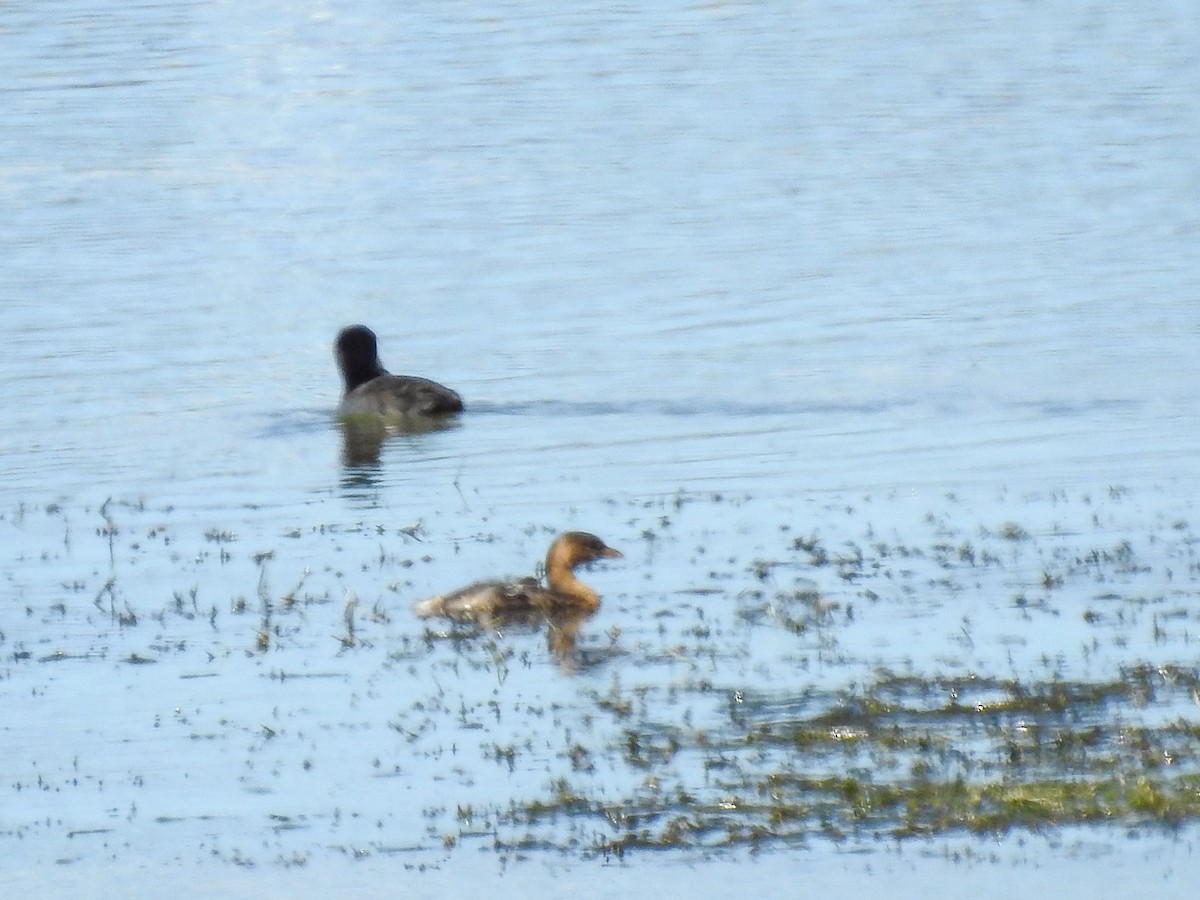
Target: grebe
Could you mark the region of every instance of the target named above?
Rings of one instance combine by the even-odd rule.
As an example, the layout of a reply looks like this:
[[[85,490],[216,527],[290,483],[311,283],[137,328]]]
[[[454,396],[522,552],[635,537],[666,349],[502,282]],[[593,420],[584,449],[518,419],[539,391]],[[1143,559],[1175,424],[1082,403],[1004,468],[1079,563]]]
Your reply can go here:
[[[343,329],[336,339],[335,353],[344,384],[344,393],[337,411],[339,416],[372,415],[395,419],[442,417],[463,411],[463,401],[456,392],[438,383],[421,377],[392,375],[382,365],[378,356],[376,335],[366,326],[354,325]]]
[[[416,603],[413,608],[417,616],[424,618],[440,616],[463,622],[486,622],[507,617],[518,617],[538,614],[549,617],[570,613],[588,615],[599,607],[599,597],[596,592],[578,580],[573,571],[577,566],[603,558],[618,558],[624,556],[621,552],[608,546],[597,536],[584,532],[572,531],[559,535],[551,544],[546,557],[546,587],[534,576],[504,581],[486,581],[475,583],[452,593],[426,599]]]

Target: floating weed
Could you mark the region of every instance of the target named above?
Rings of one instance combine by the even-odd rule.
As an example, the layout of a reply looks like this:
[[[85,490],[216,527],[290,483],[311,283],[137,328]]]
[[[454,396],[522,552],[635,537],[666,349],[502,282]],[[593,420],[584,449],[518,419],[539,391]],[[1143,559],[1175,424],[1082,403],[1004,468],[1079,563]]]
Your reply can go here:
[[[998,532],[999,537],[1005,540],[1015,542],[1030,540],[1030,535],[1028,531],[1016,523],[1008,522],[1001,526]]]
[[[134,690],[177,674],[184,689],[205,678],[221,693],[235,667],[273,679],[270,729],[256,733],[252,754],[268,741],[279,763],[250,759],[252,790],[269,790],[276,770],[299,767],[319,781],[335,769],[319,762],[345,754],[341,780],[361,771],[407,789],[448,793],[427,806],[417,850],[476,843],[510,859],[525,851],[597,855],[896,838],[1103,823],[1127,827],[1200,822],[1200,725],[1192,721],[1200,686],[1195,667],[1140,664],[1142,659],[1194,660],[1200,546],[1175,515],[1163,517],[1155,531],[1121,534],[1109,515],[1053,524],[1005,509],[961,521],[942,510],[923,520],[896,521],[880,507],[874,524],[851,512],[825,515],[807,538],[789,523],[753,531],[736,521],[737,501],[721,500],[721,529],[694,530],[699,497],[671,500],[650,501],[627,525],[651,564],[644,575],[607,595],[595,628],[581,636],[578,668],[567,676],[547,662],[540,637],[411,619],[404,596],[417,588],[394,575],[424,563],[396,556],[396,547],[448,549],[444,539],[369,523],[282,532],[312,544],[217,560],[234,533],[136,528],[118,503],[106,504],[98,537],[76,528],[73,553],[90,540],[95,561],[85,568],[60,550],[65,513],[42,557],[27,551],[21,560],[55,566],[42,587],[15,579],[18,614],[4,623],[5,662],[16,678],[45,661],[62,681],[89,660],[116,662]],[[148,552],[169,546],[162,571],[187,573],[152,595],[137,570]],[[402,818],[367,789],[353,818],[400,826]],[[245,725],[233,717],[218,728],[163,721],[197,746]],[[238,619],[220,635],[217,612],[225,596]],[[213,689],[197,692],[186,715],[201,719]],[[1023,525],[989,532],[976,524],[1012,515]],[[270,538],[238,520],[251,546]],[[291,589],[281,595],[267,581],[280,571]],[[134,532],[146,549],[125,559]],[[360,604],[345,592],[349,583],[368,594]],[[310,678],[332,679],[306,689],[290,682]],[[408,853],[409,843],[371,853]],[[271,825],[282,834],[302,817]]]
[[[807,537],[798,537],[793,540],[792,549],[808,554],[808,564],[814,567],[821,567],[829,564],[829,557],[827,551],[822,547],[819,539],[814,534]]]
[[[619,718],[627,718],[633,713],[633,700],[624,694],[618,681],[614,679],[613,685],[607,695],[597,698],[597,704],[600,708],[613,713]]]
[[[280,605],[285,609],[289,609],[295,605],[297,596],[308,578],[310,573],[305,571],[296,585],[289,591],[280,598]]]
[[[594,771],[595,767],[590,752],[583,746],[579,744],[573,744],[567,751],[572,770],[576,772],[584,772],[589,773]]]
[[[355,616],[358,606],[358,598],[352,593],[347,591],[343,612],[343,621],[346,629],[345,634],[338,638],[345,649],[354,646],[356,642]]]
[[[581,783],[555,782],[553,795],[510,814],[525,823],[552,822],[563,816],[601,828],[591,852],[619,856],[634,850],[713,847],[801,841],[811,838],[907,838],[959,831],[988,833],[1104,822],[1127,826],[1174,825],[1200,819],[1200,726],[1181,717],[1158,725],[1125,723],[1120,711],[1195,691],[1200,672],[1186,667],[1129,667],[1110,681],[1024,681],[973,676],[931,679],[887,673],[857,689],[786,697],[738,692],[725,727],[692,731],[643,721],[642,704],[632,704],[614,682],[613,695],[599,702],[630,722],[619,732],[620,759],[642,778],[642,788],[616,802],[590,796]],[[591,774],[596,751],[572,745],[567,754],[576,773]],[[701,774],[698,781],[678,775],[694,763]]]
[[[502,746],[494,743],[486,752],[487,757],[497,762],[506,764],[510,773],[514,771],[516,766],[517,751],[516,748],[510,745]]]

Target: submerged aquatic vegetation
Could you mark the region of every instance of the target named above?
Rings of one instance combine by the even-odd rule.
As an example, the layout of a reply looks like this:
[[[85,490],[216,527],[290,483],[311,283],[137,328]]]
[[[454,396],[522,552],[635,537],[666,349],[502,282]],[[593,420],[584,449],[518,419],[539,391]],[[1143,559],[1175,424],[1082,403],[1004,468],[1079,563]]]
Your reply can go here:
[[[1128,724],[1125,710],[1144,705],[1147,696],[1195,692],[1200,674],[1196,669],[1152,670],[1144,667],[1127,670],[1111,682],[1027,684],[989,679],[924,679],[884,675],[867,687],[790,699],[765,692],[742,699],[725,727],[700,732],[663,726],[623,729],[621,753],[627,765],[646,774],[640,788],[618,801],[589,793],[580,781],[557,781],[552,794],[499,817],[499,825],[528,827],[559,822],[561,816],[588,821],[595,830],[592,852],[624,854],[632,849],[753,845],[813,838],[900,839],[962,831],[979,833],[1097,823],[1172,827],[1200,819],[1200,727],[1181,718],[1154,726]],[[696,779],[686,778],[687,760],[716,755],[724,762]],[[786,710],[822,707],[810,715],[786,716]]]
[[[680,496],[612,505],[613,529],[648,535],[629,579],[615,580],[594,620],[580,631],[575,666],[558,666],[532,628],[428,627],[410,617],[409,602],[461,572],[460,544],[520,557],[493,529],[448,537],[444,519],[397,531],[373,521],[255,531],[253,522],[163,521],[168,512],[112,502],[102,512],[18,510],[25,533],[47,532],[42,549],[21,549],[9,583],[16,598],[0,627],[10,701],[25,698],[29,722],[53,722],[76,694],[117,680],[138,716],[98,720],[69,741],[42,741],[48,755],[14,763],[14,791],[53,783],[58,793],[37,792],[51,807],[103,782],[106,808],[122,804],[127,772],[100,744],[133,748],[152,740],[155,752],[137,755],[137,804],[163,803],[166,790],[190,798],[177,818],[206,832],[214,810],[245,801],[228,820],[246,850],[264,833],[280,859],[315,852],[312,822],[354,853],[446,853],[468,845],[489,846],[502,856],[542,852],[598,856],[652,850],[715,851],[825,841],[873,843],[1076,825],[1171,828],[1200,821],[1200,670],[1196,669],[1198,548],[1181,512],[1119,526],[1098,502],[1087,502],[1067,522],[1063,500],[976,515],[954,497],[905,518],[891,498],[863,498],[773,520],[754,502]],[[550,525],[525,523],[514,540],[540,544]],[[70,812],[31,813],[25,834]],[[202,775],[215,789],[197,797],[179,789]],[[74,518],[104,523],[94,534],[68,529]]]

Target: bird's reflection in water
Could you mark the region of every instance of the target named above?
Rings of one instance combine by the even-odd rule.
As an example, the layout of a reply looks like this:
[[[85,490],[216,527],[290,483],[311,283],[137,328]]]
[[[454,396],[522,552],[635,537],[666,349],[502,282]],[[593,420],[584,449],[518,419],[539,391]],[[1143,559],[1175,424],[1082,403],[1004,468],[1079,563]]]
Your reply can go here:
[[[338,421],[342,436],[342,464],[344,468],[369,467],[378,464],[383,446],[390,439],[415,436],[449,429],[459,425],[455,419],[422,417],[386,418],[374,415],[339,416]]]
[[[577,641],[581,625],[594,614],[575,611],[564,611],[554,615],[548,616],[546,621],[547,635],[547,647],[551,656],[563,672],[574,673],[584,667],[585,661],[578,652]]]
[[[435,640],[448,639],[457,645],[464,642],[472,642],[485,635],[490,636],[498,645],[506,643],[510,636],[532,635],[544,629],[547,651],[559,670],[566,674],[574,674],[601,664],[612,654],[607,652],[581,651],[577,645],[582,627],[593,614],[579,611],[558,611],[553,613],[531,612],[493,614],[484,616],[475,621],[454,623],[444,630],[439,629],[427,631],[426,638]],[[498,659],[507,659],[513,651],[492,649]]]
[[[339,418],[339,424],[342,435],[342,465],[346,468],[372,466],[378,463],[383,443],[388,435],[388,429],[382,418],[375,416],[353,416]]]

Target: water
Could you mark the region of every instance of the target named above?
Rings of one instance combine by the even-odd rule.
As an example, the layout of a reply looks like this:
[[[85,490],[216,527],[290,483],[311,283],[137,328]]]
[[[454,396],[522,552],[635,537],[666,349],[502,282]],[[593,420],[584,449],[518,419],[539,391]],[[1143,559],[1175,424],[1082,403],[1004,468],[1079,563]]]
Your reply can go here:
[[[705,678],[721,690],[779,684],[783,692],[858,684],[880,666],[928,677],[971,670],[1030,679],[1042,668],[1097,681],[1122,665],[1192,665],[1198,358],[1199,13],[1193,4],[1160,0],[1127,8],[926,3],[876,9],[767,3],[551,6],[465,3],[260,5],[58,3],[0,8],[0,115],[0,323],[8,340],[0,368],[0,509],[8,600],[0,607],[5,705],[15,712],[0,734],[13,786],[80,778],[106,786],[93,797],[59,787],[2,826],[14,870],[60,858],[87,878],[111,878],[137,852],[223,873],[238,853],[264,868],[301,854],[312,872],[329,865],[328,846],[374,846],[381,879],[404,865],[378,847],[410,846],[454,871],[466,849],[441,857],[440,835],[460,830],[454,811],[430,813],[449,778],[456,804],[501,805],[544,795],[560,748],[528,752],[496,789],[473,755],[452,775],[424,730],[411,767],[388,720],[415,731],[406,683],[438,720],[497,701],[509,714],[468,734],[485,748],[537,742],[536,706],[557,708],[559,728],[578,736],[609,691],[647,689],[639,723],[667,727],[679,713],[666,688],[681,685],[695,720],[724,726],[725,703],[690,693]],[[531,569],[555,530],[594,529],[629,557],[589,576],[606,599],[575,675],[559,672],[537,636],[425,646],[408,602],[480,576]],[[378,331],[385,364],[451,384],[470,406],[460,427],[385,441],[375,462],[345,466],[330,343],[339,327],[360,320]],[[810,582],[841,615],[804,639],[754,616],[755,559],[785,564],[766,593]],[[836,555],[856,546],[888,572],[896,591],[808,566],[792,541],[813,534]],[[999,554],[1005,565],[938,581],[938,541]],[[273,746],[257,729],[280,714],[304,735],[265,776],[253,760]],[[1084,574],[1071,560],[1131,542],[1135,571]],[[632,777],[605,753],[618,727],[585,739],[611,797]],[[873,543],[920,548],[928,562],[895,572]],[[321,823],[323,841],[262,825],[272,813]],[[358,646],[341,649],[345,592],[358,597]],[[379,805],[371,753],[407,802]],[[1099,578],[1145,604],[1124,613],[1104,604]],[[1196,870],[1157,842],[1144,867]],[[705,675],[684,674],[670,654],[707,653]],[[261,612],[298,584],[299,612]],[[320,674],[294,695],[279,672]],[[69,838],[103,822],[102,848]],[[1007,522],[1027,530],[1030,542],[999,537]],[[1039,588],[1046,573],[1064,575],[1064,592]],[[1186,701],[1151,714],[1192,717]],[[296,777],[314,805],[293,801]],[[705,615],[715,637],[691,635]]]

